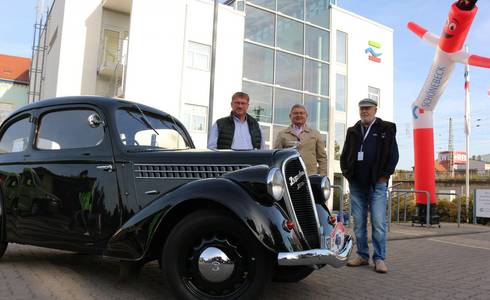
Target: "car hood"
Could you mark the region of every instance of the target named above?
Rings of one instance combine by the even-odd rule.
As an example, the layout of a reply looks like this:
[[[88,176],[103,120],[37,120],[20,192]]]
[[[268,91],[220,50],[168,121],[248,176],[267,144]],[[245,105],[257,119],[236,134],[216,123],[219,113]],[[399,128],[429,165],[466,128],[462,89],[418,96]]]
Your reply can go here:
[[[146,151],[127,154],[130,156],[130,160],[137,164],[153,164],[176,165],[218,165],[216,166],[230,165],[251,166],[264,164],[270,166],[279,166],[284,159],[298,154],[297,150],[293,149],[273,150],[234,151],[232,150],[202,150],[188,149],[190,150],[170,151]]]

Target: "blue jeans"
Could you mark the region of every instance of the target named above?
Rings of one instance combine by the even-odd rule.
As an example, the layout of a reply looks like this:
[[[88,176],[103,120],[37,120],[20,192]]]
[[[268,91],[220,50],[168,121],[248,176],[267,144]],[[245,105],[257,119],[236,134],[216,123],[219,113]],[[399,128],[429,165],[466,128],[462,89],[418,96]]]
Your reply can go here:
[[[374,188],[371,185],[368,190],[363,189],[358,185],[354,183],[349,184],[351,204],[351,212],[354,219],[354,231],[356,238],[357,248],[357,252],[359,256],[367,260],[369,259],[368,235],[367,230],[367,222],[368,210],[371,214],[372,234],[372,243],[374,248],[373,261],[378,260],[385,260],[386,256],[386,192],[387,188],[386,183],[377,183]]]

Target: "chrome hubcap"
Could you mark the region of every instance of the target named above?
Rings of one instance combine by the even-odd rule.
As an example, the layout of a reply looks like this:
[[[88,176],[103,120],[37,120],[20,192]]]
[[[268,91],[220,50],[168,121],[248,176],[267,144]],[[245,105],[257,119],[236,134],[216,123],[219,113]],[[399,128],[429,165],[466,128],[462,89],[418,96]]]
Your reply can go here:
[[[234,262],[221,250],[215,247],[208,247],[200,254],[198,262],[199,266],[199,271],[202,277],[206,280],[214,283],[218,282],[222,282],[228,279],[233,273],[235,266]]]

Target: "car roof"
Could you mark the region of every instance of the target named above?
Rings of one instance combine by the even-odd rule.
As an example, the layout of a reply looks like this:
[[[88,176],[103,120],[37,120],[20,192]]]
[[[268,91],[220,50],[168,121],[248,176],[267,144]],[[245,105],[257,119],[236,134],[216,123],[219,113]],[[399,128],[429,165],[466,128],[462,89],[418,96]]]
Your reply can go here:
[[[9,119],[13,116],[28,110],[38,109],[48,107],[71,104],[89,104],[109,109],[112,109],[120,107],[132,107],[136,104],[143,110],[149,112],[166,116],[169,116],[169,114],[154,108],[138,103],[120,99],[97,96],[69,96],[65,97],[59,97],[47,99],[31,103],[21,107],[14,111],[8,118]]]

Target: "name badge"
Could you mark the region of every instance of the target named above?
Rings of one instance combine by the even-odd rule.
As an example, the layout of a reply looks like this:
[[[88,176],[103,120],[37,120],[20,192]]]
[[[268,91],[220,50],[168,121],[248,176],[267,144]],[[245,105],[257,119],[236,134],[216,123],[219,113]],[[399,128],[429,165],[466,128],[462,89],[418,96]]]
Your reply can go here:
[[[357,160],[359,161],[363,161],[363,154],[365,154],[361,151],[359,151],[358,154]]]

